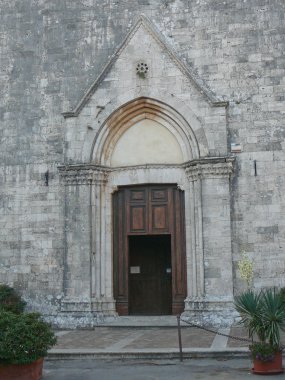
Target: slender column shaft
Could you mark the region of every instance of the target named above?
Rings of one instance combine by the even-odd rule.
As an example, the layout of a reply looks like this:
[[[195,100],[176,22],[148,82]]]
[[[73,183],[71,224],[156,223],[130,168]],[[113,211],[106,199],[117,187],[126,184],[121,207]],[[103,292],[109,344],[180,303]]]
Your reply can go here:
[[[196,248],[197,282],[197,296],[201,298],[204,294],[204,267],[203,246],[203,242],[202,219],[202,182],[200,178],[196,178],[198,179],[194,182],[195,200],[195,219],[196,241]]]
[[[106,286],[105,278],[106,270],[106,222],[105,224],[106,218],[106,195],[104,191],[103,190],[103,186],[104,186],[101,182],[100,187],[100,196],[101,194],[100,201],[101,201],[100,208],[100,231],[101,235],[100,244],[100,254],[101,258],[100,267],[100,289],[101,293],[100,294],[101,298],[106,296],[105,288]]]
[[[193,181],[190,181],[190,210],[191,220],[190,224],[191,232],[191,248],[192,274],[191,289],[189,289],[189,296],[192,297],[196,297],[197,295],[197,277],[196,250],[196,238],[195,217],[195,196],[194,185]]]
[[[192,216],[191,211],[194,205],[191,205],[191,199],[192,193],[191,186],[191,182],[188,182],[185,189],[185,223],[186,245],[186,250],[187,280],[187,298],[192,297],[193,295],[193,257],[193,245]]]
[[[93,257],[92,264],[92,297],[99,299],[101,294],[101,282],[100,278],[101,274],[101,254],[100,250],[101,238],[101,197],[100,184],[95,182],[95,183],[92,187],[92,249],[92,253]]]

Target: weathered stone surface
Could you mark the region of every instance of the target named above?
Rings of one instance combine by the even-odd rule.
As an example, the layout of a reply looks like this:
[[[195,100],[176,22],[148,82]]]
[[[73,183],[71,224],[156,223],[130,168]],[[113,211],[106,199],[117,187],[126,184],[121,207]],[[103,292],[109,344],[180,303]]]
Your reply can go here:
[[[231,143],[241,144],[241,153],[235,153],[234,174],[220,178],[202,174],[202,206],[203,236],[196,250],[205,271],[204,289],[209,300],[221,296],[224,301],[230,301],[231,296],[223,291],[234,288],[236,294],[243,287],[235,266],[232,280],[232,261],[236,262],[245,250],[254,261],[255,287],[284,286],[285,204],[284,110],[285,60],[284,20],[285,4],[283,0],[219,1],[214,0],[132,1],[57,1],[3,0],[1,6],[0,39],[0,99],[0,280],[18,287],[32,307],[54,317],[58,324],[75,326],[64,310],[76,300],[83,304],[76,317],[79,324],[88,324],[99,306],[96,299],[87,307],[90,297],[92,252],[90,247],[91,233],[89,209],[90,201],[89,180],[70,189],[60,177],[58,165],[89,163],[92,145],[97,133],[111,114],[125,103],[141,96],[157,99],[169,105],[183,116],[194,132],[188,139],[196,139],[200,157],[229,156]],[[157,178],[162,182],[174,179],[191,194],[186,176],[173,168],[167,173],[160,170],[133,170],[120,176],[117,172],[110,174],[109,196],[117,184],[138,183],[149,178]],[[142,14],[148,17],[155,30],[153,35],[142,26],[115,58],[113,55]],[[62,113],[74,110],[113,56],[114,60],[76,117],[64,118]],[[150,62],[148,76],[144,81],[136,75],[135,66],[141,58]],[[106,285],[101,303],[111,306],[112,285],[110,280]],[[111,272],[111,241],[103,249],[109,250],[100,266]],[[188,271],[192,268],[194,244],[188,234]],[[175,53],[175,58],[169,55],[157,36]],[[191,80],[173,58],[182,63],[192,76]],[[215,107],[215,99],[227,102],[223,106]],[[110,199],[105,198],[106,209],[110,215]],[[106,224],[106,234],[112,234],[110,225]],[[190,216],[186,221],[186,227],[191,228]],[[198,272],[197,281],[203,280],[203,274]],[[192,206],[187,199],[186,207]],[[220,270],[220,281],[216,268]]]

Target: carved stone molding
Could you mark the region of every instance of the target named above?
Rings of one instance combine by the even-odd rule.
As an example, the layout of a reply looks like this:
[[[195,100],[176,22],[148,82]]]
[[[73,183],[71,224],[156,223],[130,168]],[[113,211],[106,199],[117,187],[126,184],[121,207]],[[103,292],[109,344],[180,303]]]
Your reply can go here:
[[[172,165],[164,164],[152,164],[124,167],[111,168],[102,166],[89,164],[73,165],[62,165],[58,167],[60,175],[66,185],[78,185],[95,184],[106,183],[111,172],[117,172],[129,170],[145,169],[171,169],[184,168],[187,176],[190,181],[194,181],[200,178],[223,177],[230,176],[233,172],[233,167],[234,157],[228,157],[226,158],[209,158],[192,161],[181,165],[177,164]]]
[[[65,185],[85,185],[107,183],[108,176],[110,169],[104,167],[92,165],[63,165],[58,167],[60,175],[63,180]]]
[[[233,167],[234,158],[230,157],[231,158],[220,158],[199,160],[195,162],[192,161],[185,165],[185,171],[187,176],[190,181],[194,181],[200,178],[226,177],[230,176],[233,172],[234,168]]]

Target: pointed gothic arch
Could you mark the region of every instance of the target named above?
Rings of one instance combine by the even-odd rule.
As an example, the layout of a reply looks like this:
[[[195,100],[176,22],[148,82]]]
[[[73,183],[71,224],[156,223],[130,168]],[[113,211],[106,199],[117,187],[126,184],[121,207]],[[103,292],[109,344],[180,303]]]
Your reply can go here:
[[[166,128],[176,139],[181,149],[183,157],[183,163],[200,158],[199,146],[195,135],[191,127],[183,117],[174,109],[170,106],[158,100],[144,97],[140,97],[123,105],[112,113],[99,130],[94,140],[90,158],[90,162],[97,164],[97,165],[110,166],[110,160],[113,149],[120,138],[127,130],[140,121],[146,119],[152,120],[157,122]]]

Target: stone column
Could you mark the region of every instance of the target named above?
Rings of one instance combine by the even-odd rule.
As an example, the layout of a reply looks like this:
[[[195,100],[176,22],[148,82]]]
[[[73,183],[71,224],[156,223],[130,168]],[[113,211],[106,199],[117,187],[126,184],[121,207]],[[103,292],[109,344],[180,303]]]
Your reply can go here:
[[[101,193],[102,179],[98,177],[98,173],[94,173],[91,188],[91,237],[92,235],[91,242],[92,255],[91,274],[92,272],[91,281],[91,295],[93,303],[95,303],[95,300],[100,300],[102,292],[101,291],[101,230],[102,226],[101,215]]]
[[[65,279],[66,296],[62,303],[62,311],[73,313],[90,312],[98,316],[103,314],[115,315],[115,303],[112,297],[106,290],[106,274],[108,270],[106,262],[106,255],[111,255],[111,252],[107,251],[106,242],[107,237],[106,230],[106,201],[108,194],[106,191],[109,170],[103,167],[93,165],[75,165],[63,166],[59,168],[62,179],[63,178],[66,188],[66,204],[65,229],[68,235],[66,242]]]
[[[203,248],[203,234],[202,211],[202,187],[200,175],[200,172],[195,165],[194,169],[191,167],[186,169],[186,173],[189,183],[189,192],[185,195],[189,197],[190,217],[190,222],[189,229],[186,233],[187,237],[187,257],[188,265],[191,269],[191,272],[188,277],[188,291],[187,302],[195,301],[196,302],[204,297],[204,271]]]
[[[91,235],[92,233],[91,244],[92,257],[91,272],[91,297],[92,310],[95,312],[105,314],[114,314],[115,307],[114,300],[110,298],[106,291],[107,283],[107,255],[111,253],[107,249],[107,245],[106,243],[107,237],[106,233],[107,229],[106,221],[107,203],[108,194],[107,187],[108,172],[102,168],[93,171],[93,178],[91,190]]]
[[[61,311],[70,313],[74,316],[78,316],[91,311],[91,280],[92,276],[91,269],[91,258],[90,254],[91,242],[91,232],[90,191],[93,181],[93,168],[76,165],[58,167],[65,186],[65,223],[64,227],[65,233],[65,254],[63,259],[64,271],[64,292],[65,296],[61,303]]]
[[[206,311],[213,314],[217,311],[224,313],[232,299],[232,268],[231,245],[230,210],[229,177],[233,170],[233,158],[217,158],[213,159],[207,158],[188,163],[185,168],[189,189],[187,193],[189,209],[185,212],[190,214],[187,235],[187,268],[191,270],[188,274],[188,294],[185,303],[185,312],[195,316]]]

